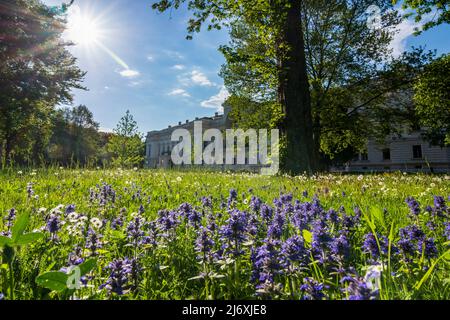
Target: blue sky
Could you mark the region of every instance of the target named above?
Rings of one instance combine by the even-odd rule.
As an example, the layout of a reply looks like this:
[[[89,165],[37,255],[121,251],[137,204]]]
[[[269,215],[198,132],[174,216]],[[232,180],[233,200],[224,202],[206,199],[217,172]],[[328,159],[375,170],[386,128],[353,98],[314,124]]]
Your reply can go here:
[[[103,129],[113,129],[128,108],[133,114],[141,132],[161,129],[185,120],[215,114],[226,95],[222,79],[217,75],[224,59],[217,49],[219,45],[227,43],[228,39],[226,31],[204,31],[195,35],[193,40],[185,40],[186,32],[186,23],[190,15],[186,9],[175,10],[170,13],[160,14],[151,9],[152,0],[75,0],[79,15],[89,24],[94,20],[95,29],[90,32],[84,27],[83,32],[98,34],[97,39],[102,45],[93,43],[76,45],[70,49],[77,58],[81,69],[88,72],[84,84],[90,91],[74,91],[74,105],[83,104],[88,106]],[[450,52],[449,26],[441,26],[426,32],[418,37],[411,36],[414,24],[405,20],[400,27],[400,31],[393,44],[394,52],[398,53],[412,46],[426,45],[427,49],[437,49],[439,54]],[[62,0],[45,0],[45,4],[56,5],[62,4]]]

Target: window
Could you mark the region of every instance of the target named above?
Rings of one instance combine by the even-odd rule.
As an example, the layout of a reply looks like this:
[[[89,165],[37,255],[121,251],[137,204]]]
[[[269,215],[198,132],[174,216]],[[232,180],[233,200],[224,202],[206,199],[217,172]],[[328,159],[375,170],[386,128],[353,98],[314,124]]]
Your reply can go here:
[[[414,145],[413,148],[413,158],[416,159],[421,159],[422,157],[422,146],[420,145]]]
[[[390,150],[391,149],[387,148],[382,150],[383,156],[383,160],[390,160],[391,158]]]
[[[362,153],[361,156],[361,160],[364,161],[368,161],[368,153]]]

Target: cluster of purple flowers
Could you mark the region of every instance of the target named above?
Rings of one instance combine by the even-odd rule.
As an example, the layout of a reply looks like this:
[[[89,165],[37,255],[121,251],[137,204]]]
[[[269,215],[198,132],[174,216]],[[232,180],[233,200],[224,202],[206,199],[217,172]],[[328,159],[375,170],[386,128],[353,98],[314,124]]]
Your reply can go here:
[[[137,289],[137,286],[141,269],[136,259],[131,259],[126,258],[122,259],[116,259],[111,262],[106,268],[111,272],[106,282],[100,286],[100,289],[106,288],[110,294],[124,295],[130,291]]]
[[[91,228],[89,228],[87,233],[86,240],[85,248],[86,248],[91,251],[90,252],[91,256],[95,256],[98,254],[97,250],[102,248],[103,244],[101,240],[102,236],[103,235],[98,234]]]
[[[343,290],[348,294],[348,300],[375,300],[379,298],[379,290],[372,288],[370,284],[365,281],[363,277],[355,277],[347,276],[342,279],[341,283],[348,283],[348,287]]]
[[[418,254],[423,255],[428,259],[436,257],[438,253],[435,242],[433,238],[427,238],[424,232],[420,228],[415,225],[411,225],[404,228],[400,229],[400,239],[397,243],[399,249],[405,260],[409,262]]]

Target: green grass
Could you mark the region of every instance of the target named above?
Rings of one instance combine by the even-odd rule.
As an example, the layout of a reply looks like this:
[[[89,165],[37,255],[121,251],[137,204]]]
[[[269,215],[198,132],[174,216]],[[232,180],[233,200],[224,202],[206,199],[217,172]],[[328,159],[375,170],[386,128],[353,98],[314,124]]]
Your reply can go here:
[[[19,214],[28,213],[31,220],[25,232],[39,231],[45,234],[45,238],[15,250],[15,255],[10,264],[4,250],[0,274],[0,291],[6,299],[68,299],[72,297],[83,299],[256,299],[262,298],[285,299],[299,299],[307,297],[307,292],[300,290],[307,277],[325,285],[324,299],[346,299],[348,284],[341,282],[344,274],[335,270],[340,267],[347,274],[364,276],[368,267],[374,263],[372,256],[361,249],[366,233],[375,233],[380,247],[383,235],[389,239],[389,250],[376,259],[382,269],[377,299],[450,299],[449,242],[444,234],[445,224],[449,222],[448,210],[441,218],[423,210],[428,205],[433,205],[433,196],[440,195],[447,199],[450,194],[450,177],[442,175],[422,175],[386,174],[358,176],[333,174],[310,177],[303,176],[295,177],[282,176],[272,177],[247,174],[137,170],[88,170],[50,169],[17,171],[11,169],[0,172],[0,232],[9,230],[5,218],[12,207]],[[254,266],[251,260],[251,250],[262,246],[267,235],[267,227],[260,216],[249,208],[251,197],[255,195],[273,208],[273,199],[289,193],[302,202],[310,202],[315,194],[325,211],[342,207],[349,216],[357,205],[362,211],[361,221],[349,234],[350,254],[344,261],[322,263],[310,256],[301,268],[298,262],[292,263],[292,268],[274,275],[274,284],[258,290],[255,283],[250,280]],[[214,216],[219,228],[227,223],[229,212],[220,205],[226,203],[230,189],[236,189],[238,196],[232,207],[256,216],[260,227],[255,235],[245,234],[246,239],[238,245],[243,254],[218,260],[209,257],[203,265],[195,248],[197,230],[184,219],[163,238],[158,230],[157,244],[135,245],[127,238],[127,226],[136,216],[141,204],[146,211],[140,215],[147,222],[156,221],[160,210],[177,210],[181,204],[187,202],[203,214],[201,224],[206,227],[209,215]],[[38,275],[68,267],[68,256],[78,244],[83,249],[81,255],[85,259],[94,258],[97,264],[88,274],[88,283],[79,290],[62,292],[52,291],[37,284],[35,279]],[[137,258],[141,270],[135,283],[131,279],[127,285],[135,284],[123,295],[110,294],[106,288],[101,288],[111,272],[105,268],[113,259]],[[413,224],[425,232],[427,238],[433,238],[439,252],[429,259],[417,252],[408,260],[400,253],[393,252],[400,238],[399,229]],[[56,234],[59,240],[54,240],[45,227],[51,210],[59,205],[66,205],[75,204],[77,213],[87,217],[87,224],[77,232],[70,230],[73,224],[63,213],[59,219],[64,223]],[[87,230],[93,217],[105,221],[100,229],[95,229],[103,246],[93,254],[86,247]],[[283,242],[296,234],[303,240],[306,249],[310,249],[312,226],[308,225],[305,230],[299,230],[290,223],[285,225],[279,240]],[[97,199],[91,199],[91,192],[100,193],[103,183],[112,187],[116,192],[115,202],[110,197],[104,205]],[[412,217],[405,200],[410,195],[420,203],[422,209],[418,217]],[[123,214],[124,226],[115,231],[111,227],[111,221],[119,216],[122,208],[127,210]],[[225,242],[215,230],[209,234],[215,242],[212,250],[217,251]],[[212,196],[213,209],[203,208],[200,200],[204,196]],[[341,227],[330,223],[326,228],[335,237]],[[32,183],[33,195],[28,195],[26,185]],[[281,251],[281,242],[275,245],[275,252]],[[429,222],[435,223],[430,230]],[[309,196],[302,196],[305,190]]]

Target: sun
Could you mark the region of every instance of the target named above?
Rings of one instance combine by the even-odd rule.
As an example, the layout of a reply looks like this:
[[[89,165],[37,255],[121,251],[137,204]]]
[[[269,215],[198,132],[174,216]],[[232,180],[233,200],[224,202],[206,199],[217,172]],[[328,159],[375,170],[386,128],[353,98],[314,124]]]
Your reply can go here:
[[[75,6],[70,8],[68,13],[67,20],[67,24],[66,37],[76,45],[85,46],[89,46],[93,45],[99,41],[101,37],[102,31],[100,26],[97,20],[92,16],[87,13],[82,12],[79,7]]]

